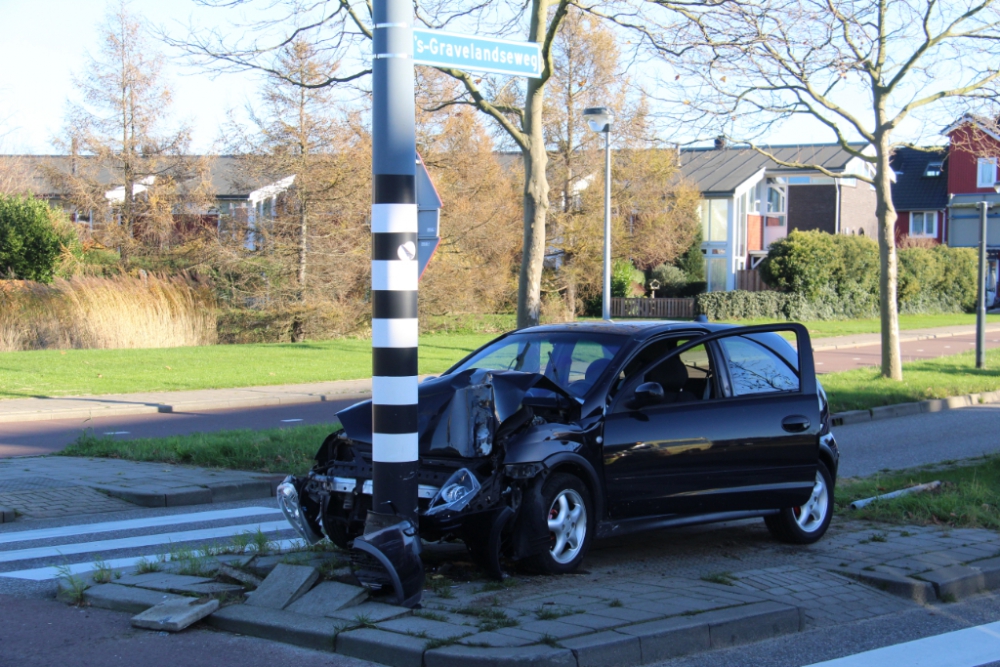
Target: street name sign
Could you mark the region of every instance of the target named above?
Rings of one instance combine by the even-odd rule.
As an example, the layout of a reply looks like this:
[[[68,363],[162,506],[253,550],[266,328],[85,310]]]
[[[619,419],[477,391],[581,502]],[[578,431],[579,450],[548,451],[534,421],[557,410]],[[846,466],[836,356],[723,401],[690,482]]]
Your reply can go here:
[[[521,42],[413,28],[413,44],[414,62],[419,64],[451,68],[467,71],[494,73],[535,78],[541,75],[543,65],[540,44],[533,42]]]

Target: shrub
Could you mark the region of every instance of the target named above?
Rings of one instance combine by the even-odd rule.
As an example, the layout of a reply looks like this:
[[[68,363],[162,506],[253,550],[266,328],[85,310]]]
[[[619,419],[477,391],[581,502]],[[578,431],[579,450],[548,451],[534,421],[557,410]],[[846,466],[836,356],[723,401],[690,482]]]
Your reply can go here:
[[[650,270],[650,281],[655,280],[659,282],[660,286],[657,290],[658,296],[667,297],[677,296],[677,293],[685,289],[688,282],[687,275],[683,269],[669,264],[661,264]]]
[[[631,261],[621,259],[617,259],[612,262],[611,291],[612,297],[631,297],[633,284],[636,270]]]
[[[76,277],[69,280],[56,279],[52,285],[26,281],[0,281],[0,351],[62,348],[143,348],[214,344],[216,340],[214,303],[205,290],[190,286],[182,278],[160,278],[145,275],[137,277],[118,276],[114,278]]]
[[[60,223],[60,213],[51,209],[45,202],[32,198],[12,197],[0,195],[0,277],[4,277],[48,283],[53,280],[56,266],[63,248],[69,243],[71,234]]]
[[[737,290],[726,292],[713,292],[697,295],[696,300],[696,313],[706,315],[710,321],[725,320],[756,319],[791,320],[804,319],[803,314],[807,305],[806,299],[800,295],[771,291],[752,292]]]
[[[677,266],[686,273],[688,282],[705,284],[706,270],[705,258],[701,248],[703,241],[700,224],[691,246],[688,249],[677,261]]]

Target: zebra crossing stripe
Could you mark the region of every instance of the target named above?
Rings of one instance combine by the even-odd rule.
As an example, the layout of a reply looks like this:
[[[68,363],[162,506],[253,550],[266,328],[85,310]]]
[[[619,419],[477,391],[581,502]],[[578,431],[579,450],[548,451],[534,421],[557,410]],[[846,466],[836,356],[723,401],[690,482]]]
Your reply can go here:
[[[279,509],[271,507],[244,507],[239,508],[182,514],[174,514],[147,518],[65,526],[24,531],[0,533],[0,544],[69,537],[96,533],[159,527],[181,524],[213,521],[276,514],[282,514]]]
[[[97,541],[47,546],[16,550],[0,551],[0,562],[10,562],[42,558],[48,558],[89,553],[101,553],[115,550],[229,537],[247,532],[259,530],[263,532],[271,532],[291,529],[286,520],[258,523],[137,536]]]
[[[33,581],[47,581],[56,579],[67,574],[77,575],[90,573],[96,569],[91,561],[60,566],[51,566],[0,573],[0,577],[11,578]],[[141,561],[152,562],[157,561],[162,557],[165,562],[169,562],[170,558],[169,554],[150,554],[150,555],[103,560],[103,564],[113,570],[127,570],[134,567]],[[301,539],[286,539],[270,542],[272,549],[278,552],[299,548],[304,545]]]

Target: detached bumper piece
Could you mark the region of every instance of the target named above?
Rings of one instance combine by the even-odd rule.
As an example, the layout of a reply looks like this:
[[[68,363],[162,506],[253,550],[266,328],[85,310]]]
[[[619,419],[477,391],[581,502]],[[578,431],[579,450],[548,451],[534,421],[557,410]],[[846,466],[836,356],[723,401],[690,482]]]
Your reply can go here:
[[[420,603],[424,580],[424,573],[420,555],[420,540],[416,527],[408,520],[401,520],[396,516],[369,512],[366,524],[370,531],[354,539],[352,557],[354,573],[362,585],[375,592],[391,589],[394,593],[393,604],[413,608]]]

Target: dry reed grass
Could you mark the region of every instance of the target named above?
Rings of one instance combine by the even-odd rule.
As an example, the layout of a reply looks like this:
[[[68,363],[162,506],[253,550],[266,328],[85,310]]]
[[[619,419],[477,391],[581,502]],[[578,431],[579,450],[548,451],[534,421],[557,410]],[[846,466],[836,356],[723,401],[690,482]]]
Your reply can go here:
[[[68,280],[58,279],[49,285],[26,281],[0,281],[0,351],[81,348],[151,348],[205,345],[214,344],[217,338],[215,309],[211,299],[204,291],[191,286],[181,278],[164,278],[144,274],[138,277],[118,276],[112,278],[74,277]]]

